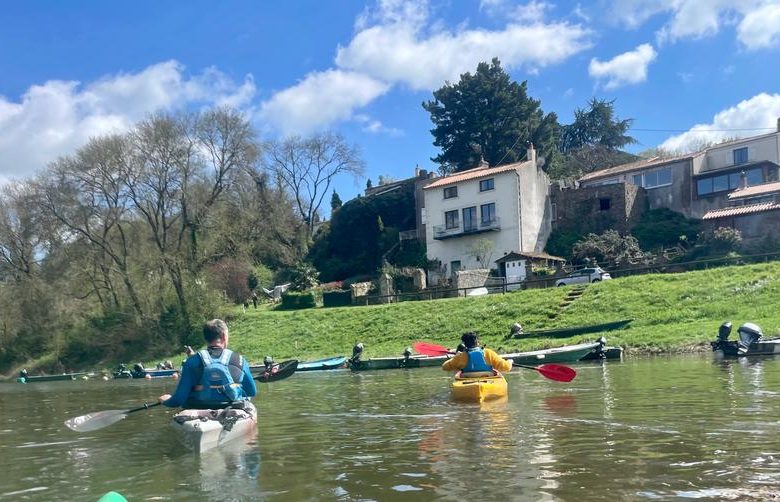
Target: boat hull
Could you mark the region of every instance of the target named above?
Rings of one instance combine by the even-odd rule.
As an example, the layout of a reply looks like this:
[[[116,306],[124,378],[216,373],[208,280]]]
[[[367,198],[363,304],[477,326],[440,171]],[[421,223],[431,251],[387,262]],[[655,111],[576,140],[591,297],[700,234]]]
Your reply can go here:
[[[518,333],[510,336],[514,338],[529,338],[533,337],[552,338],[561,338],[584,334],[589,334],[610,331],[620,329],[632,322],[632,319],[627,319],[612,322],[590,325],[556,328],[536,330],[524,333]]]
[[[506,354],[502,354],[501,357],[511,360],[517,364],[531,364],[529,365],[548,363],[572,363],[578,361],[591,354],[596,354],[601,352],[604,346],[604,341],[600,340],[595,342],[572,345],[555,348],[536,351]]]
[[[740,343],[736,341],[722,341],[710,342],[715,353],[723,357],[736,357],[759,356],[780,355],[780,338],[762,340],[749,344],[746,351],[744,345],[740,346]]]
[[[347,360],[347,357],[334,357],[305,362],[299,362],[297,369],[297,371],[313,371],[328,370],[344,368]]]
[[[183,443],[189,448],[198,453],[202,453],[251,434],[257,429],[257,410],[253,404],[246,402],[244,409],[207,410],[187,409],[176,414],[171,422],[171,427],[175,429]]]
[[[403,357],[372,358],[364,360],[350,361],[349,366],[352,371],[359,371],[416,368],[441,366],[448,358],[448,356],[433,356],[415,355],[407,358]]]
[[[498,371],[494,376],[472,377],[463,377],[459,371],[451,385],[451,395],[456,401],[480,403],[484,401],[498,399],[507,396],[508,390],[506,379]]]
[[[290,360],[271,365],[271,369],[269,372],[264,365],[254,365],[250,366],[250,370],[255,380],[262,382],[274,382],[288,377],[296,372],[299,364],[297,360]]]
[[[29,376],[22,378],[18,378],[17,381],[24,383],[44,382],[55,381],[82,380],[94,376],[94,373],[86,372],[79,372],[77,373],[69,373],[57,375],[47,375]]]

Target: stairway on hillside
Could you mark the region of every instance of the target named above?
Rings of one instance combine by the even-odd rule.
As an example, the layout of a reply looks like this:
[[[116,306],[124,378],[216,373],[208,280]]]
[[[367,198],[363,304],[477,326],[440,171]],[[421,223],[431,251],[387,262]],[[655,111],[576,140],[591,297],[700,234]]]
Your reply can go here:
[[[587,288],[588,284],[580,284],[575,286],[570,290],[567,293],[566,297],[559,303],[557,311],[548,315],[549,319],[552,320],[556,319],[557,317],[572,305],[575,301],[581,297]]]

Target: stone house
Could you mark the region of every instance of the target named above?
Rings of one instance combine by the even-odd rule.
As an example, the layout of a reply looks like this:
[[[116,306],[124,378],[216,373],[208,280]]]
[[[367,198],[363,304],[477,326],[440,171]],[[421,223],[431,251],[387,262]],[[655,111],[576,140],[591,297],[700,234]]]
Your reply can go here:
[[[773,182],[760,185],[739,188],[728,194],[728,207],[711,210],[704,215],[703,220],[706,226],[713,230],[719,227],[731,227],[741,232],[744,244],[748,246],[761,243],[764,239],[778,239],[780,235],[780,182]]]

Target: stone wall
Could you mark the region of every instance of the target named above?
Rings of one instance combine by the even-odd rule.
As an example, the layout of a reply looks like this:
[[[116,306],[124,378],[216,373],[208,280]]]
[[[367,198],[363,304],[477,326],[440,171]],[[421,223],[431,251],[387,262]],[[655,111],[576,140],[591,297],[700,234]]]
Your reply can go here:
[[[589,232],[600,233],[610,229],[616,230],[622,234],[626,234],[639,219],[645,210],[647,204],[646,197],[646,190],[631,184],[620,184],[615,184],[575,189],[553,190],[551,196],[552,203],[556,204],[556,219],[552,222],[555,229],[569,229],[574,228]]]
[[[453,287],[459,290],[458,292],[458,296],[465,296],[467,290],[459,291],[463,288],[476,288],[485,287],[489,273],[489,269],[473,269],[469,270],[457,271],[455,274]]]

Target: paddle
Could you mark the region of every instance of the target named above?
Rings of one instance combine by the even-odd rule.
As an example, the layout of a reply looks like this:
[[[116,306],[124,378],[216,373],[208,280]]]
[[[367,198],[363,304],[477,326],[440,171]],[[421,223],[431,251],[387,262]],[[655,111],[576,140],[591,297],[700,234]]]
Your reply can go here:
[[[576,371],[572,368],[567,366],[556,364],[545,364],[538,366],[523,365],[513,362],[513,366],[522,368],[535,370],[545,377],[552,380],[564,382],[568,382],[572,380],[576,377]],[[437,356],[451,354],[455,354],[444,346],[422,342],[417,342],[412,346],[418,353],[430,356]]]
[[[125,418],[131,413],[137,412],[161,405],[161,403],[145,404],[143,406],[126,410],[109,410],[96,412],[76,417],[65,421],[65,425],[70,429],[79,432],[88,432],[101,429],[117,422]]]

